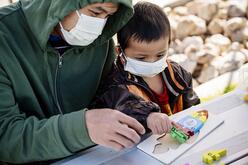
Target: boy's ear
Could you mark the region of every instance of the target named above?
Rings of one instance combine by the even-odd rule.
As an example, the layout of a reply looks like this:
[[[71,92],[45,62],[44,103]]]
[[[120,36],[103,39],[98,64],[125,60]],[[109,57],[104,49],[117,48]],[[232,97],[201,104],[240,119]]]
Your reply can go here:
[[[115,47],[115,52],[118,56],[121,52],[121,50],[119,45],[118,45],[116,46]]]

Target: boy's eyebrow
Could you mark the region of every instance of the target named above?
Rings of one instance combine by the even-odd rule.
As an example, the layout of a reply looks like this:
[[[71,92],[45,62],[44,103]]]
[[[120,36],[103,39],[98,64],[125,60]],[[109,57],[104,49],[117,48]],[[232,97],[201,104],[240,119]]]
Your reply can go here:
[[[147,56],[149,54],[143,54],[139,53],[136,55],[141,56]]]
[[[158,53],[156,54],[160,54],[168,52],[166,51],[168,50],[164,50]]]

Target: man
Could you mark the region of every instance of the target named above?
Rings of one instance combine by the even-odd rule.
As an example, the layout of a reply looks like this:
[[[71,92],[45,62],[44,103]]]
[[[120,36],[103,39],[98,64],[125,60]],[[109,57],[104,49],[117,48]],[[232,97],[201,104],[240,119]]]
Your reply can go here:
[[[140,134],[144,134],[144,128],[134,119],[111,109],[100,109],[86,110],[89,104],[94,96],[100,81],[107,74],[114,59],[114,46],[111,37],[129,20],[133,13],[131,0],[117,0],[113,1],[91,0],[22,0],[18,3],[0,9],[0,147],[0,162],[23,163],[56,159],[65,157],[94,144],[98,144],[119,150],[123,148],[130,147],[139,142]]]

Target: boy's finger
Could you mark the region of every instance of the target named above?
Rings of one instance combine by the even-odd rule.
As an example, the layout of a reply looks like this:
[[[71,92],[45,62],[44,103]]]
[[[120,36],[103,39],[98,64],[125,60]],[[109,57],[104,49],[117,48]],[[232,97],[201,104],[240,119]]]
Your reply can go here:
[[[150,124],[150,128],[153,134],[158,134],[158,131],[156,127],[155,123],[151,123],[153,124]]]
[[[163,128],[163,133],[167,133],[168,131],[167,123],[166,120],[162,120],[161,122],[162,130]]]
[[[170,131],[172,127],[172,121],[170,120],[168,120],[168,131]]]
[[[162,134],[163,132],[162,124],[161,120],[156,123],[157,134]]]
[[[158,129],[154,126],[152,130],[153,135],[154,134],[158,134]]]
[[[166,123],[162,123],[165,121],[162,120],[160,120],[157,122],[158,134],[160,134],[164,133],[164,130],[163,125]]]
[[[172,121],[170,120],[167,121],[168,123],[167,127],[168,125],[168,130],[169,132],[172,128]]]

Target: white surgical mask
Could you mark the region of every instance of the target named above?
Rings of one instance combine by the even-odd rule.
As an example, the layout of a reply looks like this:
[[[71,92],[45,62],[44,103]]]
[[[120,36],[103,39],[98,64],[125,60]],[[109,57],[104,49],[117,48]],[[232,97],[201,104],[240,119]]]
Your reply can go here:
[[[86,46],[90,44],[102,34],[102,32],[107,20],[107,18],[103,19],[101,18],[93,17],[82,14],[80,14],[77,10],[76,12],[79,18],[75,26],[69,32],[63,28],[62,24],[60,22],[61,31],[67,43],[71,44],[69,45]]]
[[[122,56],[123,54],[126,61],[126,62],[124,66],[124,70],[129,72],[135,75],[143,77],[153,77],[158,74],[162,72],[167,66],[167,64],[166,60],[167,56],[165,55],[160,59],[158,61],[152,62],[145,62],[137,60],[135,60],[126,56],[122,53]]]

